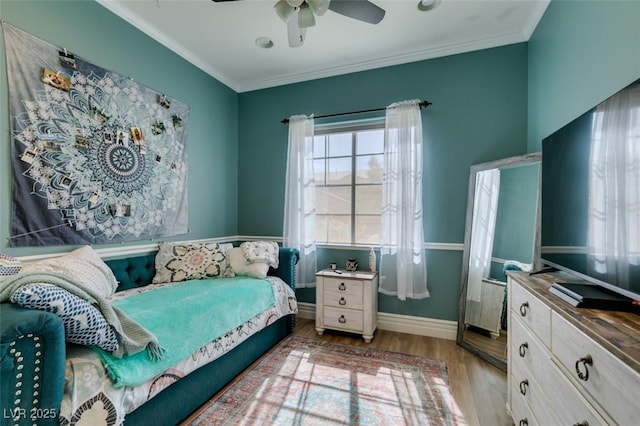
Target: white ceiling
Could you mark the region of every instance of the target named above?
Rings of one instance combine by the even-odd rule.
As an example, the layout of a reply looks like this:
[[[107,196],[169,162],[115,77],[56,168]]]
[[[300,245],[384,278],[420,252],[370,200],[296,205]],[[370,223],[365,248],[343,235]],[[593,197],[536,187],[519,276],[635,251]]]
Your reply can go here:
[[[353,72],[399,64],[527,41],[531,35],[547,7],[549,0],[442,0],[438,7],[428,12],[419,11],[417,7],[418,0],[370,0],[387,12],[384,19],[376,25],[361,22],[338,14],[330,10],[316,19],[316,25],[308,29],[304,46],[293,48],[288,46],[286,24],[282,22],[273,9],[276,0],[246,0],[219,2],[208,0],[96,0],[101,4],[237,92],[242,92]],[[275,45],[269,49],[256,47],[255,40],[259,37],[269,37]]]

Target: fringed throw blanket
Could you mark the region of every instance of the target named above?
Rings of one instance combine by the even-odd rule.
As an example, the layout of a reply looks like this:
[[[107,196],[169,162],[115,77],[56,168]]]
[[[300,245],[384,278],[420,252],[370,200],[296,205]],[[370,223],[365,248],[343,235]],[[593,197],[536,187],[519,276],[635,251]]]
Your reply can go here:
[[[0,289],[0,302],[7,301],[21,287],[30,284],[37,284],[41,283],[54,285],[70,292],[87,301],[98,308],[107,322],[113,329],[118,339],[119,347],[111,356],[121,357],[125,354],[141,353],[145,359],[157,359],[162,357],[162,350],[155,336],[119,309],[111,304],[109,300],[85,282],[58,273],[46,271],[27,271],[5,278]],[[142,352],[145,348],[147,353]]]

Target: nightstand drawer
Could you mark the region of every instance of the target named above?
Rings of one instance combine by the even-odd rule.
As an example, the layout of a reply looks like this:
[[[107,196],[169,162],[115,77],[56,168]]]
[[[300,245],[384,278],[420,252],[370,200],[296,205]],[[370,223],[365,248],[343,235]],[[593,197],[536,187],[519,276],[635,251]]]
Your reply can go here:
[[[325,278],[324,283],[324,292],[325,296],[330,294],[343,295],[347,295],[351,297],[358,297],[362,298],[363,290],[363,283],[361,280],[351,279]]]
[[[343,309],[324,306],[324,322],[325,326],[330,328],[347,330],[359,332],[362,332],[363,328],[363,312],[358,310]]]
[[[353,309],[363,309],[363,284],[361,281],[353,280],[338,280],[330,279],[328,283],[325,283],[324,294],[324,301],[325,305],[337,307],[343,307]]]

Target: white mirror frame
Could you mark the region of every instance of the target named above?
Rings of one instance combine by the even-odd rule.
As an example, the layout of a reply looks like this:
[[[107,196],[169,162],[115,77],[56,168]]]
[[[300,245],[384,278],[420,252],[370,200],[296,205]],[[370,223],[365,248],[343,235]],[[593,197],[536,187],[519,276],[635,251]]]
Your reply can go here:
[[[504,371],[507,369],[506,358],[502,359],[491,354],[479,347],[463,339],[467,296],[467,285],[469,274],[470,247],[474,205],[475,187],[478,173],[484,171],[497,168],[501,169],[524,165],[541,161],[541,153],[537,152],[474,165],[470,168],[464,244],[461,280],[461,291],[459,305],[459,315],[457,331],[457,344]],[[540,265],[540,179],[539,176],[538,187],[536,221],[534,231],[533,270],[539,269]]]

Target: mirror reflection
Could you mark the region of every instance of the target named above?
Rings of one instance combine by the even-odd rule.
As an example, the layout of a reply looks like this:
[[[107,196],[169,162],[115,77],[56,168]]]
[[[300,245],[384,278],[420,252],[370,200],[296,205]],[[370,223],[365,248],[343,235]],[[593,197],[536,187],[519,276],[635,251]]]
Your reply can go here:
[[[538,259],[540,154],[536,153],[471,166],[465,239],[458,334],[458,343],[500,368],[506,369],[507,311],[506,270],[534,270],[534,259]]]

